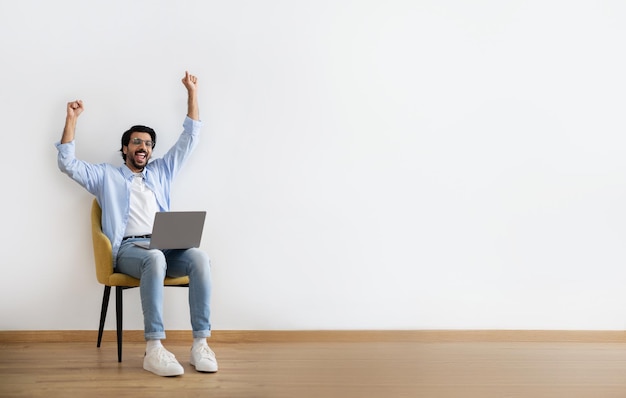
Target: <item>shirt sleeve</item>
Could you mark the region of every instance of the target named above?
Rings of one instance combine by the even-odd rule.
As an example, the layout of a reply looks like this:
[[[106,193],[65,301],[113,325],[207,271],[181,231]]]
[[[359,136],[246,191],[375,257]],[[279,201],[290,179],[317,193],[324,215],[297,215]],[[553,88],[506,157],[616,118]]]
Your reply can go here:
[[[63,144],[59,142],[55,144],[58,150],[57,163],[60,170],[86,189],[86,190],[95,195],[97,195],[98,182],[102,179],[103,171],[101,166],[92,164],[78,159],[75,156],[75,142],[71,141]]]
[[[165,178],[169,180],[173,179],[177,174],[180,169],[197,145],[201,126],[203,124],[199,121],[195,121],[187,116],[183,123],[183,131],[174,145],[167,151],[163,157],[154,161],[154,166],[157,166],[165,174]]]

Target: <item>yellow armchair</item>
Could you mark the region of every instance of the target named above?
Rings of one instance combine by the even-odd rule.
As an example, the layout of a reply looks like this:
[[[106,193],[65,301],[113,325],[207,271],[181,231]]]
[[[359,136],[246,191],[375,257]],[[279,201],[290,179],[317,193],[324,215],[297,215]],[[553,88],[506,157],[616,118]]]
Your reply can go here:
[[[140,285],[140,280],[125,274],[115,272],[113,268],[112,247],[111,243],[107,236],[102,232],[102,226],[101,221],[102,211],[96,199],[94,199],[92,205],[91,213],[92,235],[96,275],[98,282],[104,285],[104,290],[99,327],[98,336],[97,347],[100,347],[101,343],[111,290],[111,287],[116,286],[116,310],[117,332],[118,363],[122,361],[122,321],[123,317],[122,294],[125,289],[137,287]],[[187,276],[175,278],[166,277],[164,281],[164,286],[189,287],[189,279]]]

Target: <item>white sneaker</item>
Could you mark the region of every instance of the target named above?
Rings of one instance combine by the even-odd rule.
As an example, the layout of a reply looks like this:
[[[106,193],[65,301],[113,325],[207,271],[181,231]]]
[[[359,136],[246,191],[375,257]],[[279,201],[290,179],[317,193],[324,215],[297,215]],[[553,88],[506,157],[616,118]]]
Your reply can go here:
[[[176,359],[174,355],[168,351],[163,347],[158,347],[145,354],[143,365],[144,369],[160,376],[176,376],[184,374],[184,369]]]
[[[191,352],[191,356],[190,363],[195,367],[197,371],[204,372],[208,372],[213,373],[218,371],[218,365],[215,357],[215,353],[211,350],[207,344],[199,344],[198,346],[192,347]]]

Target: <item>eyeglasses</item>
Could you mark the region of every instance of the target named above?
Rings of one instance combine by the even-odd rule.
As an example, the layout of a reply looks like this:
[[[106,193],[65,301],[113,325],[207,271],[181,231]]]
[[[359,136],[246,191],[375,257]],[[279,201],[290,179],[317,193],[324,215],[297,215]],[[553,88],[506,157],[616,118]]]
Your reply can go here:
[[[153,141],[149,140],[143,140],[139,138],[134,138],[130,141],[135,145],[140,145],[141,143],[145,143],[146,146],[153,148],[155,144]]]

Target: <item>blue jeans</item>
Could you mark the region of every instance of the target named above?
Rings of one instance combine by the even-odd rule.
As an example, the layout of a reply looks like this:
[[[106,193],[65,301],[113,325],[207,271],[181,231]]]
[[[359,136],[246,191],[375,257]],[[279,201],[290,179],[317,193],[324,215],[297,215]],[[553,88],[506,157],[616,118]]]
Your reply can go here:
[[[173,277],[189,276],[189,302],[191,323],[194,338],[209,337],[211,333],[210,318],[210,299],[211,289],[210,260],[207,254],[200,249],[194,248],[183,250],[148,250],[137,246],[131,243],[141,239],[130,239],[123,241],[117,256],[116,271],[140,279],[140,292],[144,321],[144,331],[146,340],[165,338],[165,331],[162,318],[163,310],[163,296],[164,286],[163,281],[166,276]]]

